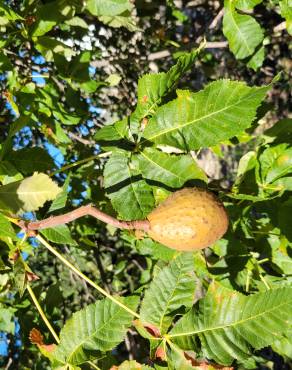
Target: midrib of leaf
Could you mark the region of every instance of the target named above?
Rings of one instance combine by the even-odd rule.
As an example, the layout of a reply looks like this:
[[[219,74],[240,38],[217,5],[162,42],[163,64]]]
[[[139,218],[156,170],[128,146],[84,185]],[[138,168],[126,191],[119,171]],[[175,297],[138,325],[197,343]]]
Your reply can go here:
[[[157,98],[159,99],[156,99],[153,103],[143,115],[142,118],[143,118],[149,115],[154,108],[157,107],[158,104],[161,99],[162,98]],[[168,91],[164,92],[167,93],[167,92]]]
[[[162,326],[162,322],[164,317],[165,317],[165,313],[167,312],[167,309],[173,296],[176,289],[179,283],[181,276],[186,274],[187,273],[181,274],[183,273],[180,273],[176,281],[176,283],[175,287],[174,287],[169,299],[168,300],[165,308],[163,312],[163,315],[161,316],[159,328],[161,331]]]
[[[253,98],[251,97],[255,94],[250,94],[252,95],[248,95],[248,97],[243,97],[245,98],[240,99],[233,104],[231,105],[229,105],[221,109],[201,117],[185,123],[185,124],[178,126],[173,127],[159,132],[159,133],[148,138],[146,139],[148,140],[152,140],[160,136],[168,133],[185,127],[200,121],[222,112],[237,105],[241,102],[242,102],[248,98]]]
[[[147,116],[147,115],[151,113],[152,109],[153,109],[158,106],[158,105],[161,100],[163,95],[167,94],[173,87],[177,82],[178,81],[174,81],[169,87],[168,86],[162,96],[158,97],[153,103],[143,116],[143,118]],[[167,78],[167,74],[165,74],[166,79]]]
[[[233,13],[231,8],[231,4],[232,0],[231,0],[229,4],[229,8],[231,15],[231,17],[236,29],[238,30],[238,32],[241,36],[241,38],[246,46],[247,49],[250,54],[252,54],[252,52],[249,47],[244,37],[243,36],[243,35],[234,18]]]
[[[145,153],[141,152],[142,156],[144,156],[145,159],[149,160],[149,162],[153,163],[156,167],[161,168],[163,171],[168,173],[177,178],[181,180],[183,180],[183,178],[177,175],[173,172],[172,172],[161,166],[157,163],[155,162],[150,158],[145,155]]]
[[[90,335],[86,336],[82,342],[77,346],[75,350],[72,351],[70,355],[69,355],[67,360],[66,363],[70,363],[70,360],[77,351],[78,353],[79,348],[82,347],[82,346],[87,340],[92,338],[95,334],[103,329],[108,325],[114,320],[116,319],[116,316],[117,315],[120,313],[120,310],[118,310],[116,314],[116,315],[113,315],[111,319],[106,322],[100,327],[96,330]]]
[[[278,305],[269,310],[265,311],[253,316],[237,321],[236,322],[220,326],[205,329],[189,332],[173,334],[169,334],[168,336],[169,338],[174,337],[176,337],[194,335],[207,332],[209,331],[213,331],[223,329],[230,327],[233,327],[240,324],[248,322],[248,321],[256,319],[256,318],[267,314],[274,311],[275,310],[284,305],[290,304],[287,302]]]

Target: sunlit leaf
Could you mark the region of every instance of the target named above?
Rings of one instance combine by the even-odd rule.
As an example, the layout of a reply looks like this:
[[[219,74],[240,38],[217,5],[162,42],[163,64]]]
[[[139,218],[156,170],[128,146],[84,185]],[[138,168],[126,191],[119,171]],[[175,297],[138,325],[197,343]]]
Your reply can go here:
[[[230,49],[235,55],[237,59],[242,59],[248,56],[252,55],[258,45],[262,42],[263,38],[263,32],[259,24],[252,16],[239,14],[235,9],[234,2],[233,0],[225,0],[224,5],[224,9],[225,11],[223,21],[223,32],[228,40]]]
[[[142,364],[141,364],[134,360],[130,360],[132,361],[125,361],[114,369],[117,370],[138,370],[136,369],[143,370],[149,370],[153,369],[149,366]]]
[[[183,306],[190,308],[194,299],[195,284],[194,267],[194,258],[192,253],[183,253],[172,260],[169,265],[161,270],[154,278],[148,290],[146,290],[144,298],[141,305],[141,309],[140,313],[142,322],[145,323],[155,325],[161,334],[165,333],[173,317],[171,315],[173,312]]]
[[[262,47],[260,47],[258,51],[256,51],[249,61],[248,60],[247,66],[251,68],[255,71],[256,71],[262,66],[265,56],[265,49],[263,45]]]
[[[256,115],[256,110],[260,104],[269,88],[269,86],[259,87],[248,87],[245,83],[227,80],[218,80],[207,85],[204,90],[196,93],[192,93],[188,91],[178,91],[178,98],[163,106],[158,109],[156,115],[149,120],[144,132],[144,136],[147,140],[155,142],[157,144],[165,144],[185,150],[190,150],[215,145],[220,142],[228,139],[238,134],[248,127],[249,127]]]
[[[261,175],[262,186],[268,190],[270,188],[272,189],[274,184],[275,187],[280,186],[278,181],[276,186],[275,183],[276,181],[292,173],[292,147],[287,144],[283,143],[275,146],[268,147],[259,157],[260,177]],[[271,188],[268,184],[272,184]]]
[[[68,194],[68,190],[71,177],[70,178],[70,174],[66,179],[62,188],[62,193],[61,191],[53,201],[49,209],[49,212],[53,212],[54,211],[62,208],[65,207],[67,200]]]
[[[28,177],[23,180],[5,185],[0,187],[0,208],[9,210],[15,213],[34,211],[43,206],[46,201],[54,200],[56,197],[62,190],[46,174],[35,172],[32,176]]]
[[[152,148],[145,148],[138,157],[139,168],[144,178],[161,182],[172,187],[182,187],[186,181],[193,179],[197,179],[207,181],[207,177],[201,168],[196,163],[190,155],[171,155]]]
[[[263,0],[236,0],[235,3],[236,8],[242,10],[247,10],[252,9],[257,5],[261,3],[262,3]]]
[[[128,11],[132,9],[132,5],[129,0],[107,0],[107,2],[105,2],[101,0],[88,0],[86,6],[86,7],[90,12],[92,15],[99,16],[113,16],[118,15],[128,10]]]
[[[91,359],[98,357],[100,351],[108,351],[114,347],[122,341],[127,329],[131,324],[133,316],[119,306],[108,299],[104,299],[88,306],[84,309],[77,312],[67,321],[60,334],[60,343],[53,353],[54,358],[65,364],[79,365]],[[121,302],[133,310],[137,305],[137,299],[134,297],[123,298],[125,299],[120,298]]]
[[[173,340],[183,349],[192,349],[195,341],[196,337],[200,339],[204,356],[214,360],[218,363],[227,365],[231,364],[234,358],[243,360],[249,356],[251,346],[257,349],[264,347],[283,337],[291,325],[292,291],[292,287],[286,287],[270,290],[263,293],[259,293],[249,296],[245,296],[237,292],[212,284],[209,289],[207,296],[200,301],[199,310],[193,309],[180,319],[170,333],[171,340]]]
[[[15,233],[12,227],[10,222],[8,220],[4,215],[0,214],[0,238],[3,237],[8,237],[13,238],[15,237]]]
[[[134,116],[140,119],[149,115],[153,115],[155,112],[163,97],[173,89],[181,77],[187,70],[191,68],[194,62],[197,58],[203,46],[203,43],[199,48],[192,51],[192,52],[183,54],[178,60],[176,64],[166,73],[163,72],[155,74],[146,74],[141,77],[138,82],[138,95],[137,99],[138,101]]]

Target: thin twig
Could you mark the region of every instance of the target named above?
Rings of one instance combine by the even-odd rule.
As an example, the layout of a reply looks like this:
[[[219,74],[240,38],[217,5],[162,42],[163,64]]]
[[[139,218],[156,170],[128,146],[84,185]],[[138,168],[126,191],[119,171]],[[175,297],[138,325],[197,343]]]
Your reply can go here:
[[[206,42],[204,49],[211,49],[220,48],[224,48],[228,47],[228,42],[226,41],[219,41],[217,42]],[[171,52],[168,50],[162,50],[162,51],[150,54],[148,57],[148,60],[151,61],[167,57],[171,55]],[[201,37],[196,40],[198,42],[200,42],[201,41]]]
[[[102,370],[100,368],[91,361],[87,361],[89,365],[90,364],[94,369],[98,370]]]
[[[207,42],[205,48],[206,49],[224,48],[228,47],[228,42],[226,41],[221,41],[217,42]]]
[[[273,32],[276,33],[280,32],[285,29],[286,29],[286,21],[284,21],[282,22],[273,28]]]
[[[129,360],[133,360],[133,358],[134,358],[132,353],[131,352],[131,345],[130,340],[128,334],[129,333],[127,333],[124,339],[125,345],[128,352],[128,356]]]
[[[54,248],[40,235],[36,235],[36,239],[42,244],[52,253],[58,258],[68,267],[84,280],[90,285],[93,287],[103,295],[132,315],[137,318],[140,318],[140,315],[112,296],[102,288],[98,285],[96,284],[73,265],[63,256]]]
[[[213,29],[217,27],[217,26],[224,14],[224,8],[222,8],[215,17],[212,21],[210,25],[209,24],[209,29]]]
[[[51,78],[55,83],[61,92],[64,93],[65,89],[65,87],[56,77],[52,76],[51,77]]]
[[[264,277],[260,272],[259,274],[260,280],[262,281],[267,289],[268,290],[272,289],[271,288],[267,282]]]
[[[4,370],[8,370],[12,364],[13,362],[12,358],[10,356],[8,360],[8,361],[4,369]]]
[[[97,143],[93,140],[91,140],[85,139],[71,132],[66,131],[66,132],[68,135],[68,136],[77,141],[85,145],[93,145]]]
[[[66,224],[79,218],[89,215],[94,217],[106,223],[122,229],[137,229],[145,231],[149,230],[149,220],[125,221],[121,221],[104,213],[90,204],[85,206],[82,206],[72,211],[62,215],[54,216],[38,221],[30,222],[26,223],[23,220],[18,222],[18,224],[21,228],[27,232],[54,227],[59,225]]]
[[[66,165],[51,173],[50,176],[51,177],[62,172],[64,172],[70,169],[79,165],[90,161],[98,158],[102,158],[110,156],[112,152],[104,152],[106,153],[102,153],[88,157],[84,159],[80,160],[70,164]]]
[[[171,54],[169,50],[161,50],[163,51],[156,52],[149,54],[148,59],[150,61],[152,61],[158,59],[164,58],[170,56]]]
[[[58,344],[61,341],[53,328],[50,323],[40,305],[32,289],[28,283],[27,288],[27,289],[33,302],[37,309],[41,317],[45,323],[47,327]]]

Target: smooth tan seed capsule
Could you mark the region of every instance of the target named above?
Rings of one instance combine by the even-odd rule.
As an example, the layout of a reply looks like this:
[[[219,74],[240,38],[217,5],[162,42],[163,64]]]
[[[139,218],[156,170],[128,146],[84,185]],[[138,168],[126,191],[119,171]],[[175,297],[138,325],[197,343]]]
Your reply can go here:
[[[222,237],[228,229],[228,216],[222,203],[218,200],[214,194],[206,190],[199,188],[185,188],[172,194],[162,203],[148,215],[150,226],[148,234],[151,238],[171,248],[181,251],[189,251],[206,248]]]

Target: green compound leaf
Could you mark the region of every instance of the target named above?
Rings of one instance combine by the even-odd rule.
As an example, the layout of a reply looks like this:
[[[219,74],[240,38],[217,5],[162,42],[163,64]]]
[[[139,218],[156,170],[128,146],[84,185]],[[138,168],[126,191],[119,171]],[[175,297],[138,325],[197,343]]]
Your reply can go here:
[[[205,298],[201,300],[198,311],[194,308],[179,320],[169,335],[171,340],[175,341],[183,350],[192,349],[197,335],[201,342],[204,356],[214,360],[219,364],[230,365],[234,359],[243,360],[249,356],[251,346],[257,350],[271,344],[276,340],[281,339],[284,334],[288,331],[292,321],[291,315],[292,303],[292,287],[285,287],[267,291],[264,293],[259,293],[247,296],[212,283]]]
[[[60,333],[60,343],[53,353],[53,358],[64,364],[79,365],[91,359],[98,357],[100,351],[107,351],[111,349],[121,342],[126,333],[127,329],[131,324],[133,316],[109,299],[105,299],[96,302],[77,312],[66,322]],[[119,298],[121,302],[133,310],[135,310],[139,300],[135,297],[128,297],[126,298]]]
[[[165,153],[153,148],[145,148],[137,158],[139,164],[139,168],[144,178],[161,182],[169,186],[176,188],[183,186],[185,182],[191,179],[199,179],[207,182],[207,178],[205,174],[190,155],[172,155]]]
[[[191,68],[199,53],[204,46],[202,43],[199,48],[183,55],[179,58],[176,64],[166,73],[146,74],[141,77],[138,82],[138,103],[135,112],[132,114],[139,120],[146,116],[154,114],[163,96],[164,96],[173,89],[180,78],[187,70]]]
[[[140,314],[142,323],[154,325],[158,329],[161,334],[165,333],[173,318],[171,314],[176,310],[183,306],[190,308],[193,303],[195,288],[194,261],[194,257],[192,253],[183,253],[175,258],[169,265],[165,267],[156,275],[149,288],[145,293],[145,296],[142,302]]]
[[[154,199],[151,187],[142,179],[140,179],[139,173],[132,167],[132,163],[130,163],[129,154],[124,151],[115,151],[105,165],[104,174],[105,182],[104,184],[107,191],[107,195],[110,199],[113,206],[118,213],[120,217],[126,220],[140,219],[144,219],[154,207]]]
[[[224,8],[225,12],[223,20],[223,32],[227,39],[231,50],[233,52],[237,59],[242,59],[247,57],[253,54],[257,46],[262,42],[263,38],[263,32],[260,26],[254,18],[248,15],[244,15],[238,14],[235,10],[234,1],[230,0],[225,0],[224,4]]]
[[[36,172],[31,176],[20,181],[14,182],[0,187],[0,209],[7,209],[15,213],[35,211],[44,205],[46,201],[54,200],[62,190],[55,182],[51,180],[49,176],[45,174]]]
[[[178,91],[178,98],[163,106],[158,109],[156,115],[149,120],[144,132],[144,138],[157,144],[165,144],[185,150],[191,150],[215,145],[238,134],[251,125],[256,115],[256,110],[261,103],[270,87],[270,85],[262,87],[248,87],[245,83],[236,81],[224,80],[218,80],[207,85],[204,90],[196,93],[192,93],[188,91]]]

